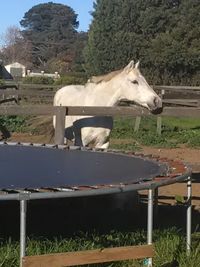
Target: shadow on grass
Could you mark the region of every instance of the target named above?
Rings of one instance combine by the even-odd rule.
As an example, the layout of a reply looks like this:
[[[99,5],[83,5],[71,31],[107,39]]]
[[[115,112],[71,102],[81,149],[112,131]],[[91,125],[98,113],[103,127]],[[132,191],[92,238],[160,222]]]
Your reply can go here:
[[[32,201],[28,203],[27,223],[27,232],[28,236],[42,236],[47,238],[51,238],[55,236],[60,236],[65,237],[72,236],[79,232],[97,232],[101,234],[107,233],[113,230],[116,231],[126,232],[140,230],[146,231],[147,219],[147,204],[144,202],[139,204],[132,202],[132,209],[130,206],[126,207],[122,210],[113,207],[109,204],[110,196],[99,197],[78,198],[49,200],[42,200]],[[154,229],[164,229],[172,227],[176,227],[185,233],[186,221],[186,207],[182,205],[175,205],[173,206],[164,204],[166,205],[159,205],[158,213],[154,221]],[[11,202],[0,202],[1,219],[0,224],[0,237],[5,238],[9,237],[18,240],[19,234],[19,202]],[[193,231],[197,230],[200,220],[200,213],[196,210],[192,209],[192,221]]]

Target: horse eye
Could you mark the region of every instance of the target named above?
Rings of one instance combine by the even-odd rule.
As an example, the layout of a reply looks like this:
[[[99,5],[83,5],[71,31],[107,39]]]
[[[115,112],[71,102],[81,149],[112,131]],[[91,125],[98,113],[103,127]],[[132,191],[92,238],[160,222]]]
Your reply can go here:
[[[134,81],[130,81],[134,84],[138,84],[137,85],[139,84],[137,80],[132,80]]]

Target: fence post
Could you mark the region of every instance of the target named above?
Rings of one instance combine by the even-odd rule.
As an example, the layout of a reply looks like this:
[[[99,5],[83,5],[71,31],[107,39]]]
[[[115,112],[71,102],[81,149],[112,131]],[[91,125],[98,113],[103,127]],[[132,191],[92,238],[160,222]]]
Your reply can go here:
[[[163,117],[159,116],[157,118],[157,134],[160,135],[161,135],[162,131],[162,118]],[[164,94],[165,96],[165,91],[163,88],[161,91],[160,98],[163,99]]]
[[[63,145],[64,143],[65,127],[65,121],[66,111],[66,107],[58,106],[60,107],[54,107],[56,108],[55,113],[56,118],[55,131],[55,144],[59,145]]]
[[[137,116],[135,120],[134,132],[138,132],[140,126],[141,118],[140,116]]]
[[[157,134],[160,135],[161,135],[162,131],[162,118],[163,117],[159,116],[157,118]]]

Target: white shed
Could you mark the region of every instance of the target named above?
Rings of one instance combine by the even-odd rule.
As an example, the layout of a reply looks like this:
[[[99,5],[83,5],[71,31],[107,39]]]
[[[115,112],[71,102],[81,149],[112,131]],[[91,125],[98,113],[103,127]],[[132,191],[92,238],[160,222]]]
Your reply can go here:
[[[15,62],[11,64],[5,66],[6,70],[14,77],[25,77],[26,75],[26,67],[24,65],[17,62]]]

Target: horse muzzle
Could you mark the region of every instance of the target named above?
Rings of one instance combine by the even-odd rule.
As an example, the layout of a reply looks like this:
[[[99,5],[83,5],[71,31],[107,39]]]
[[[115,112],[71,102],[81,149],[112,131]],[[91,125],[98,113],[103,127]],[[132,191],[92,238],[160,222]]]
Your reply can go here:
[[[149,106],[149,108],[152,114],[158,114],[162,113],[163,109],[162,101],[160,97],[154,97],[153,101],[152,102]]]
[[[162,113],[163,109],[163,107],[159,107],[161,108],[157,108],[153,110],[151,110],[151,113],[155,115]]]

